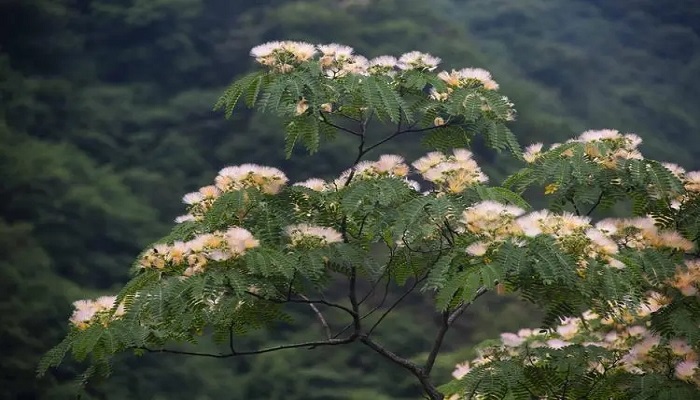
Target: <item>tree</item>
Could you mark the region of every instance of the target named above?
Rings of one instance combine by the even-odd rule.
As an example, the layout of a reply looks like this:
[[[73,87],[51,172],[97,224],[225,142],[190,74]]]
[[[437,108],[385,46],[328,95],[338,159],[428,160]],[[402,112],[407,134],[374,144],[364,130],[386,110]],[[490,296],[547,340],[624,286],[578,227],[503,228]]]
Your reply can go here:
[[[406,370],[419,381],[426,398],[616,398],[657,396],[662,389],[671,397],[698,393],[699,322],[697,244],[700,237],[700,172],[686,172],[679,167],[643,158],[637,149],[641,138],[613,130],[588,131],[564,144],[529,146],[524,153],[506,124],[515,118],[515,109],[486,70],[475,68],[436,72],[440,59],[420,51],[368,60],[346,46],[284,41],[259,45],[250,52],[263,69],[236,80],[215,105],[230,116],[239,102],[277,116],[284,123],[287,156],[301,143],[311,153],[336,135],[349,135],[356,140],[354,163],[335,180],[312,179],[291,185],[281,170],[252,164],[224,167],[211,185],[183,197],[187,210],[169,236],[148,247],[135,262],[133,278],[116,295],[75,302],[69,335],[43,358],[39,373],[59,364],[68,352],[79,361],[89,360],[86,377],[109,374],[111,357],[119,352],[166,353],[217,358],[242,357],[284,350],[361,344]],[[460,365],[454,381],[439,387],[431,374],[448,329],[472,303],[488,291],[517,294],[546,311],[541,330],[502,335],[502,341],[484,349],[473,365]],[[417,289],[434,301],[440,323],[423,360],[408,359],[381,343],[378,328],[405,297]],[[287,309],[303,306],[318,322],[322,338],[249,349],[239,349],[239,336],[289,319]],[[497,151],[507,150],[523,167],[497,186],[491,186],[467,147],[475,137]],[[397,138],[419,136],[432,151],[409,166],[400,155],[383,154],[375,162],[364,159],[370,152]],[[398,290],[385,312],[366,306],[369,295]],[[220,353],[189,349],[207,332],[223,347]],[[523,196],[543,186],[546,208],[534,212]],[[613,212],[632,212],[632,219],[606,218],[594,224],[591,219]],[[619,340],[604,341],[610,327],[627,333]],[[333,295],[340,286],[345,295]]]

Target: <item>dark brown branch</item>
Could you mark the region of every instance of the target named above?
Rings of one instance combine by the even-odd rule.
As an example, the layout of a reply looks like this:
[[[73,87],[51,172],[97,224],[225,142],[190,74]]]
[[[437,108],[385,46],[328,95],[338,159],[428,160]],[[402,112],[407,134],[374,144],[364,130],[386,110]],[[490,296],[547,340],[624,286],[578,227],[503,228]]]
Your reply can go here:
[[[388,287],[392,280],[388,278],[385,285],[384,292],[382,299],[379,304],[374,307],[368,312],[360,317],[361,321],[372,315],[375,312],[384,305],[388,295]],[[334,338],[338,337],[345,332],[355,324],[352,322],[347,325],[332,337]]]
[[[354,265],[351,270],[349,281],[349,292],[348,296],[351,304],[353,315],[353,322],[355,333],[359,333],[361,329],[361,321],[359,317],[359,306],[357,298],[357,290],[356,286],[357,274],[357,269]]]
[[[282,350],[306,347],[330,346],[346,344],[353,342],[357,339],[357,335],[352,335],[343,339],[333,339],[321,341],[313,341],[284,345],[274,346],[257,350],[247,351],[238,351],[229,353],[219,354],[196,352],[184,351],[168,349],[153,349],[146,347],[131,347],[135,350],[141,350],[153,353],[164,353],[215,358],[229,358],[239,356],[243,356],[260,354]]]
[[[415,133],[428,131],[436,129],[444,128],[448,126],[448,123],[443,125],[430,127],[417,129],[412,129],[398,130],[392,134],[388,136],[376,143],[368,147],[364,150],[364,154],[365,154],[379,146],[393,139],[398,136],[408,133]]]
[[[354,317],[354,312],[350,309],[344,306],[321,299],[320,300],[300,299],[273,299],[261,296],[255,293],[249,291],[245,293],[259,299],[279,304],[289,303],[308,304],[322,304],[331,307],[339,309],[344,311]]]
[[[370,329],[367,334],[368,336],[371,335],[374,330],[393,309],[406,297],[416,288],[419,283],[423,281],[427,278],[427,274],[420,279],[416,279],[410,288],[406,291],[386,310],[375,323]]]
[[[418,378],[425,392],[431,400],[440,400],[444,399],[444,395],[437,390],[437,389],[423,369],[416,364],[388,350],[366,335],[360,337],[360,341],[376,352],[393,362],[406,369]]]
[[[355,136],[361,136],[361,133],[359,133],[347,128],[333,123],[326,118],[326,117],[323,111],[319,112],[319,113],[323,122],[328,125],[335,128],[340,130],[351,134]]]
[[[602,189],[601,192],[596,201],[592,206],[590,210],[587,212],[586,216],[590,216],[593,212],[600,204],[604,195],[604,191]]]
[[[480,296],[487,292],[486,288],[482,287],[477,290],[477,291],[472,301],[460,305],[451,312],[444,312],[442,315],[442,323],[435,339],[434,344],[430,352],[425,365],[423,368],[426,374],[430,374],[447,332],[456,319]]]

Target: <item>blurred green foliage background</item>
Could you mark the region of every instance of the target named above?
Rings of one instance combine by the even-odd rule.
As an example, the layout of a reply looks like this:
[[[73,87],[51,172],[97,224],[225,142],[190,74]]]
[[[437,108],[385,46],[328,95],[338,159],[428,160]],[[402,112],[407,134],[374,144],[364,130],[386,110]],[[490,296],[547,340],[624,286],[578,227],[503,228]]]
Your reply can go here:
[[[1,0],[0,5],[0,399],[73,399],[79,365],[67,365],[38,381],[33,373],[40,356],[66,333],[72,301],[117,290],[141,248],[167,232],[174,217],[182,213],[181,194],[208,183],[223,165],[254,162],[283,168],[294,179],[334,176],[350,164],[347,139],[340,137],[313,156],[284,160],[281,129],[273,119],[240,111],[229,121],[210,108],[231,79],[255,67],[247,51],[256,44],[277,39],[346,43],[368,57],[420,49],[443,58],[443,68],[482,67],[491,70],[520,113],[512,128],[522,144],[561,141],[585,129],[614,128],[644,137],[646,155],[700,169],[700,5],[697,1],[607,0],[256,0]],[[149,355],[123,357],[111,379],[89,384],[83,399],[411,399],[419,394],[410,376],[359,346],[265,354],[256,358],[218,360]],[[454,364],[469,356],[472,345],[505,330],[538,324],[537,315],[526,304],[503,297],[486,297],[465,316],[448,337],[447,352],[440,361],[438,373],[447,380]],[[431,304],[416,296],[391,315],[381,333],[383,343],[407,356],[420,358],[436,329]],[[300,309],[295,324],[278,326],[243,339],[252,347],[266,342],[316,337],[321,329],[308,310]],[[502,177],[510,164],[476,144],[477,153],[493,178]],[[416,157],[422,150],[417,142],[403,140],[383,150]]]

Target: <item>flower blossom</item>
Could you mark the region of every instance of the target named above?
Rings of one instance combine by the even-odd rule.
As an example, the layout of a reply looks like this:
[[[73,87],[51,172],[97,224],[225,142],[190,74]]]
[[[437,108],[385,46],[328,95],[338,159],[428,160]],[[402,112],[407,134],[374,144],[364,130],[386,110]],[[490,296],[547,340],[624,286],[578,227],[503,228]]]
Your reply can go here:
[[[79,329],[86,329],[95,318],[100,317],[118,318],[124,315],[124,305],[122,304],[115,310],[113,315],[109,316],[109,312],[115,307],[116,296],[102,296],[94,300],[79,300],[74,302],[73,305],[75,309],[70,319],[70,323]],[[103,320],[102,323],[106,324],[109,320]]]
[[[474,185],[487,182],[488,178],[472,158],[472,153],[465,149],[453,149],[453,155],[448,156],[440,152],[432,152],[414,162],[413,165],[423,177],[426,180],[436,184],[438,191],[442,191],[455,194],[461,192]]]
[[[146,269],[167,270],[183,266],[187,266],[183,275],[188,276],[205,271],[204,267],[211,261],[224,261],[241,257],[247,250],[260,246],[259,241],[246,229],[234,226],[227,230],[201,234],[186,242],[178,241],[171,244],[158,244],[145,251],[139,260],[140,267]]]
[[[451,72],[443,71],[438,74],[437,77],[444,81],[448,85],[452,87],[459,88],[469,86],[476,84],[488,90],[496,90],[500,87],[493,79],[489,71],[479,68],[466,68],[459,70],[452,70]]]
[[[460,221],[468,232],[482,236],[490,240],[503,240],[508,237],[516,235],[520,233],[520,229],[514,222],[517,217],[524,214],[524,210],[518,207],[510,205],[505,205],[491,200],[487,200],[475,204],[464,210]],[[472,247],[466,250],[469,251],[481,252],[478,248]]]
[[[305,188],[320,192],[327,190],[327,184],[324,180],[316,178],[311,178],[305,181],[295,183],[293,186],[305,187]]]
[[[684,185],[685,189],[689,192],[696,193],[700,193],[700,171],[693,171],[685,174],[684,181]]]
[[[197,192],[193,192],[185,194],[182,199],[183,203],[187,204],[189,213],[176,219],[177,223],[193,220],[201,220],[206,212],[211,208],[217,198],[221,195],[221,191],[215,186],[211,185],[200,188]]]
[[[249,188],[256,188],[267,194],[275,194],[279,192],[281,188],[288,180],[285,174],[277,168],[255,165],[257,164],[242,164],[244,165],[226,167],[221,170],[215,180],[217,188],[223,192],[227,192]]]
[[[441,61],[441,59],[426,53],[422,53],[417,51],[411,51],[413,52],[406,53],[401,56],[398,61],[398,67],[403,70],[426,70],[430,71],[434,70]]]
[[[343,172],[338,178],[334,180],[334,186],[339,189],[344,187],[351,174],[355,180],[372,179],[385,177],[404,178],[409,174],[409,167],[404,161],[403,157],[396,155],[386,154],[381,156],[378,161],[363,161],[359,163],[354,167]],[[415,186],[410,181],[406,181],[410,188]]]
[[[302,62],[308,61],[317,53],[316,46],[309,43],[294,41],[274,41],[256,46],[252,48],[250,54],[255,58],[257,62],[274,70],[279,72],[286,73],[291,71]]]
[[[543,147],[543,143],[535,143],[525,148],[523,156],[526,162],[532,164],[541,156]]]
[[[367,70],[370,75],[393,75],[398,67],[398,61],[394,56],[383,55],[369,60]]]
[[[323,246],[342,241],[342,236],[339,232],[332,228],[305,224],[289,225],[284,230],[286,235],[290,238],[292,248],[301,244],[311,244],[315,246],[319,245]]]

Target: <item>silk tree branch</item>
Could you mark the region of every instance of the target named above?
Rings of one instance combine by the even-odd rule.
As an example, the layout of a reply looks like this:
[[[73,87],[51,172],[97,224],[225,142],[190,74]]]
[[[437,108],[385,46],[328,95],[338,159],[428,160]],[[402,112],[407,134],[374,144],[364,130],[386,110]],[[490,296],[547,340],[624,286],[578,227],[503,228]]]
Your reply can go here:
[[[487,292],[486,288],[482,287],[477,290],[477,291],[472,301],[460,305],[451,312],[447,311],[442,314],[442,323],[434,341],[434,343],[424,367],[423,368],[426,374],[430,374],[440,350],[445,336],[450,327],[463,312],[480,296]]]
[[[143,346],[135,347],[131,348],[135,350],[140,350],[152,353],[165,353],[183,355],[196,356],[214,358],[229,358],[239,356],[243,356],[260,354],[282,350],[306,347],[332,346],[346,344],[356,341],[358,336],[352,335],[343,339],[332,339],[321,341],[311,341],[285,345],[273,346],[257,350],[243,351],[237,351],[229,353],[224,353],[220,354],[184,351],[169,349],[154,349]]]
[[[322,122],[323,122],[328,125],[339,130],[349,133],[355,136],[362,136],[361,132],[357,132],[348,128],[338,125],[328,120],[324,112],[319,112]]]
[[[316,306],[314,303],[309,300],[306,296],[302,295],[299,295],[305,300],[309,301],[309,305],[311,309],[315,312],[318,318],[325,330],[326,336],[328,340],[331,340],[331,330],[329,325],[321,312]]]
[[[438,391],[436,387],[432,382],[428,375],[421,367],[407,359],[400,356],[385,348],[367,335],[360,336],[360,341],[376,352],[412,373],[419,381],[425,392],[431,400],[444,400],[444,395]]]

